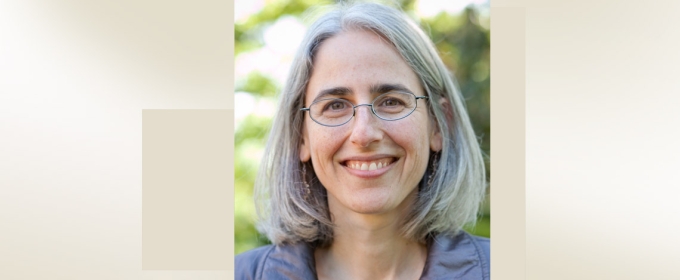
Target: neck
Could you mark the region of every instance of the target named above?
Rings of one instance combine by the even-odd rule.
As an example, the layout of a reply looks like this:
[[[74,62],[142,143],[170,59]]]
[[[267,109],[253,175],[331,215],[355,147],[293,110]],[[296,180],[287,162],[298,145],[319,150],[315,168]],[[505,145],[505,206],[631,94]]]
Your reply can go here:
[[[317,272],[319,279],[418,279],[422,273],[427,256],[427,245],[406,239],[399,234],[400,224],[407,211],[396,211],[389,214],[378,214],[336,213],[334,221],[334,236],[333,243],[328,247],[316,249],[315,254]]]

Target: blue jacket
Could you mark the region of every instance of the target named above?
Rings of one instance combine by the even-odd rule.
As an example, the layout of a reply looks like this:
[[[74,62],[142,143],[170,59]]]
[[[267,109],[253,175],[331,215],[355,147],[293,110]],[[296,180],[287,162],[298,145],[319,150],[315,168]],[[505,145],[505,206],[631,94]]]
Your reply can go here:
[[[474,236],[462,231],[454,237],[439,235],[428,241],[428,257],[420,279],[425,280],[443,279],[480,280],[490,280],[490,239]],[[277,246],[271,245],[262,247],[237,255],[235,261],[235,279],[264,279],[268,280],[289,279],[317,279],[315,270],[314,249],[309,243],[297,243]]]

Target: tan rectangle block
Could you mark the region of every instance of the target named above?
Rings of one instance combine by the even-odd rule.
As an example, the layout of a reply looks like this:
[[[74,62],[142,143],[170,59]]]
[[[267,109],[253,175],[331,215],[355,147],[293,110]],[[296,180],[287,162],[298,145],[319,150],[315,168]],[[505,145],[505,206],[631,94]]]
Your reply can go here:
[[[233,270],[233,179],[234,175],[233,158],[233,110],[143,110],[142,147],[143,188],[142,195],[142,269],[149,270]]]
[[[494,216],[491,225],[491,232],[493,237],[491,254],[492,262],[492,275],[499,279],[525,279],[526,225],[525,214],[525,8],[502,8],[491,8],[491,58],[491,123],[493,134],[491,146],[494,156],[491,162],[491,182],[495,182],[490,197]]]
[[[680,137],[680,84],[677,77],[680,72],[680,19],[677,15],[680,5],[679,1],[659,1],[650,6],[646,1],[568,1],[558,8],[528,8],[526,16],[527,78],[526,220],[526,259],[527,279],[571,280],[576,279],[680,279],[680,241],[679,197]]]

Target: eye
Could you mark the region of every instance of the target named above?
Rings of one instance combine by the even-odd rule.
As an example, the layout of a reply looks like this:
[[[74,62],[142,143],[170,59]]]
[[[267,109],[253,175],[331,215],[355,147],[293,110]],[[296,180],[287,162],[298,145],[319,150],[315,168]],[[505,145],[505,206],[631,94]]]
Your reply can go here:
[[[392,97],[388,97],[384,99],[383,99],[379,105],[380,106],[390,107],[399,106],[403,106],[404,104],[405,103],[401,100],[397,98]]]
[[[341,100],[333,100],[326,104],[325,109],[326,110],[342,110],[346,108],[347,106],[347,104]]]

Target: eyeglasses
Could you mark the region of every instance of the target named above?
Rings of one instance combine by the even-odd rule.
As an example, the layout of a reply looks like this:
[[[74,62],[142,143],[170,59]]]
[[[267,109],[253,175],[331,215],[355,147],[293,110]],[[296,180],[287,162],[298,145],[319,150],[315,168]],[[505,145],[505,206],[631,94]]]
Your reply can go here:
[[[350,121],[355,114],[355,109],[360,106],[370,106],[374,115],[383,120],[392,121],[402,119],[410,115],[417,108],[417,99],[428,99],[428,96],[415,96],[413,93],[396,91],[385,93],[379,96],[370,104],[363,104],[355,105],[345,99],[333,98],[319,100],[314,102],[307,108],[302,108],[299,110],[309,112],[311,119],[320,125],[332,127],[340,126]]]

